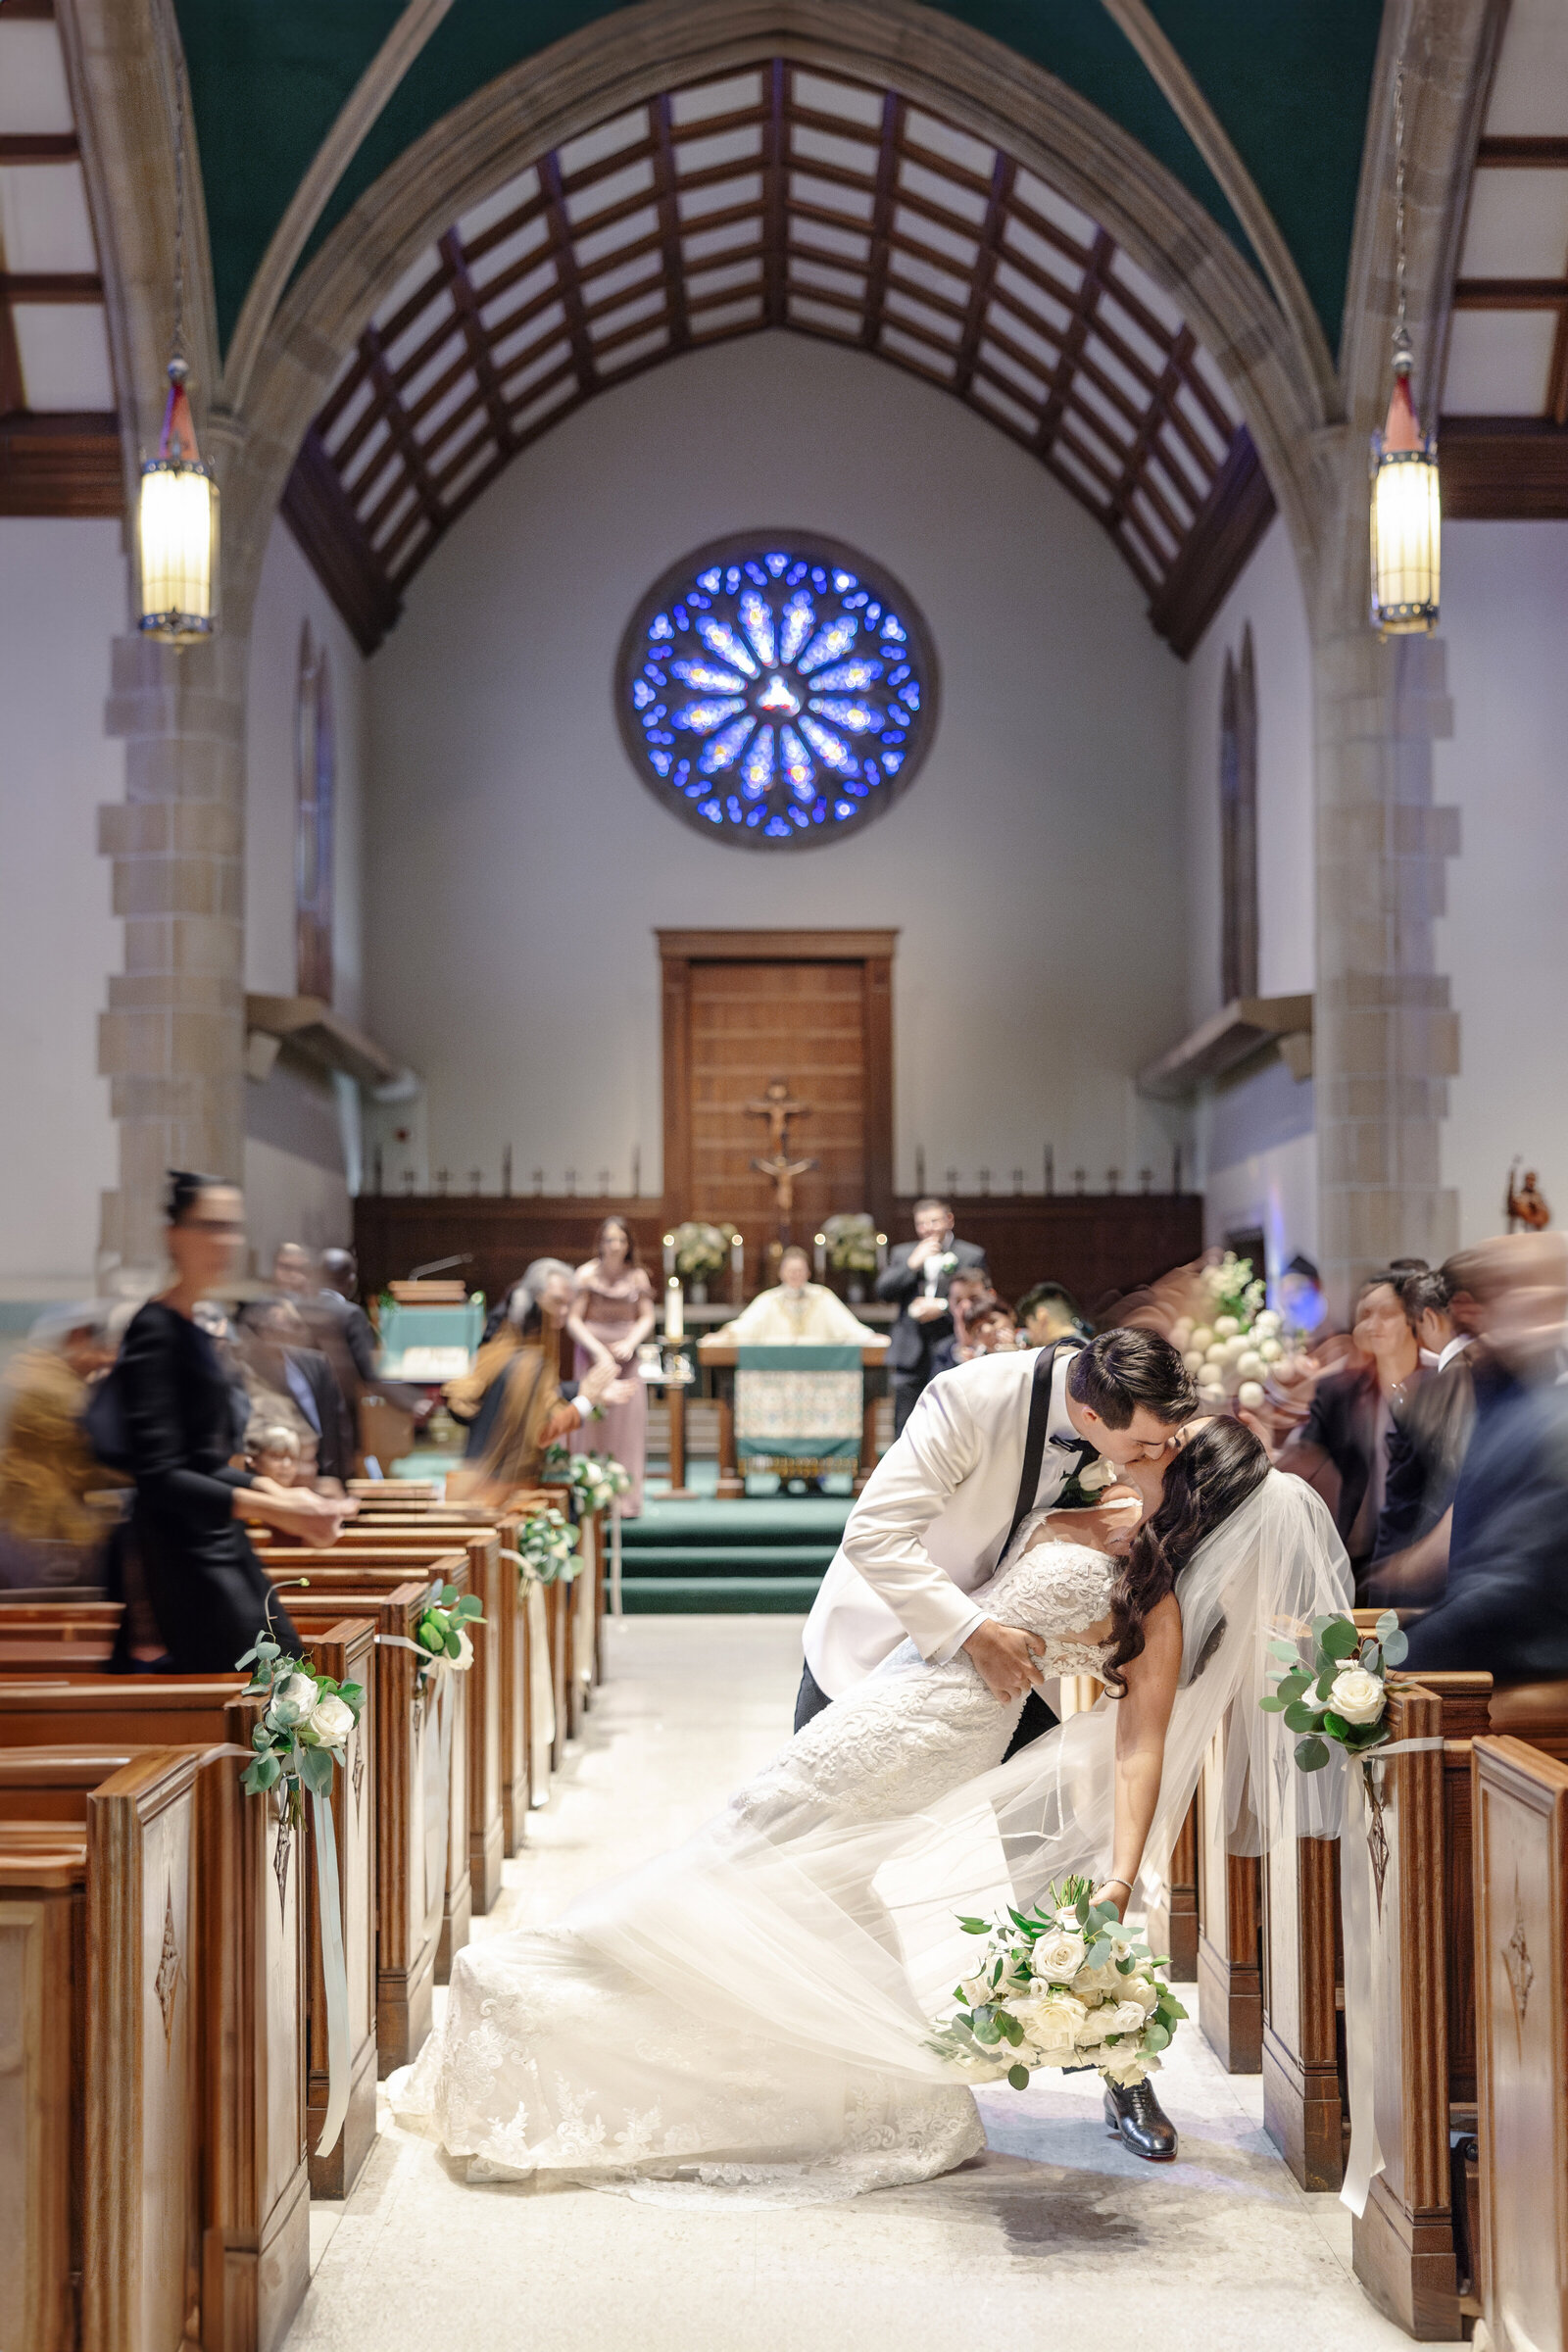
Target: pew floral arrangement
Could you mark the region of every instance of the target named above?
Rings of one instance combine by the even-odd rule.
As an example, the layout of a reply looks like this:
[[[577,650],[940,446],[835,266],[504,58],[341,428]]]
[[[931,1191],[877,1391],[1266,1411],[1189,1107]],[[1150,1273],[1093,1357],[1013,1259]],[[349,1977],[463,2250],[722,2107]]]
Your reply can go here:
[[[1008,1907],[1005,1920],[960,1919],[965,1934],[987,1937],[977,1968],[955,1987],[956,2011],[940,2025],[931,2046],[973,2080],[1004,2080],[1021,2090],[1035,2069],[1097,2066],[1104,2077],[1128,2086],[1159,2068],[1159,2056],[1187,2012],[1157,1972],[1166,1963],[1152,1958],[1144,1940],[1124,1927],[1113,1904],[1095,1905],[1089,1881],[1070,1877],[1026,1914]]]
[[[525,1580],[546,1584],[575,1579],[582,1563],[576,1556],[579,1540],[578,1531],[554,1504],[533,1512],[519,1524],[517,1539],[517,1553]]]
[[[1265,1403],[1266,1384],[1286,1357],[1282,1315],[1265,1307],[1265,1284],[1253,1277],[1251,1261],[1227,1250],[1220,1259],[1200,1269],[1195,1312],[1183,1315],[1171,1329],[1170,1340],[1182,1352],[1187,1369],[1198,1379],[1202,1403],[1208,1410],[1223,1410],[1230,1399],[1252,1411]]]
[[[426,1654],[419,1668],[419,1687],[422,1691],[430,1676],[437,1668],[453,1671],[466,1671],[472,1666],[473,1648],[468,1627],[484,1623],[481,1598],[471,1593],[460,1594],[455,1587],[437,1580],[432,1584],[414,1630],[416,1646]]]
[[[1374,1636],[1362,1638],[1350,1617],[1343,1614],[1314,1618],[1311,1629],[1313,1655],[1310,1665],[1303,1661],[1300,1645],[1276,1636],[1269,1642],[1270,1654],[1286,1669],[1273,1691],[1258,1701],[1264,1711],[1282,1713],[1286,1727],[1298,1736],[1295,1751],[1297,1765],[1305,1772],[1319,1771],[1328,1763],[1332,1743],[1353,1760],[1388,1742],[1386,1674],[1403,1661],[1409,1645],[1393,1609],[1378,1618]]]
[[[237,1669],[252,1668],[245,1695],[268,1695],[268,1703],[251,1736],[255,1752],[241,1774],[242,1787],[253,1795],[277,1787],[293,1820],[299,1819],[301,1788],[322,1797],[330,1793],[334,1766],[345,1763],[346,1743],[362,1713],[366,1691],[359,1683],[340,1684],[318,1673],[308,1661],[285,1654],[269,1633],[236,1662]]]
[[[607,1508],[614,1496],[630,1491],[631,1478],[623,1466],[611,1457],[588,1454],[572,1454],[565,1446],[555,1445],[547,1449],[544,1458],[546,1468],[565,1480],[579,1510],[585,1513]]]

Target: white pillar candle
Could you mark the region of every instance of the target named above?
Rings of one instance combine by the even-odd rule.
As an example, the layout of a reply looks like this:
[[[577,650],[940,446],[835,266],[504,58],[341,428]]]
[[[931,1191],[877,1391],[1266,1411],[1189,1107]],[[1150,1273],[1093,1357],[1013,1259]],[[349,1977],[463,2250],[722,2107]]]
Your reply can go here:
[[[662,1239],[662,1255],[663,1271],[666,1281],[674,1277],[675,1269],[675,1246],[673,1234],[665,1234]]]
[[[875,1236],[876,1250],[876,1266],[879,1273],[887,1268],[888,1236],[880,1232]]]
[[[741,1301],[744,1286],[744,1237],[738,1232],[731,1237],[731,1268],[733,1288],[736,1301]]]
[[[666,1283],[665,1299],[664,1336],[668,1342],[679,1342],[684,1338],[683,1289],[678,1279],[672,1276]]]
[[[815,1279],[820,1283],[824,1280],[826,1269],[826,1240],[823,1234],[819,1233],[814,1236],[813,1243]]]

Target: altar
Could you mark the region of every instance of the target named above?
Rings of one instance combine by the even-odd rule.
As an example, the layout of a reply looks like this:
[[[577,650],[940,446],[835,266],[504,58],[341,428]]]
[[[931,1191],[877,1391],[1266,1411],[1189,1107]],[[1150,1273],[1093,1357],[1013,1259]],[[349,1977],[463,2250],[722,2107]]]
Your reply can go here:
[[[746,1346],[717,1335],[697,1342],[698,1361],[717,1374],[719,1471],[718,1495],[727,1500],[745,1495],[747,1471],[771,1471],[785,1479],[850,1471],[860,1485],[875,1463],[876,1393],[865,1377],[884,1363],[888,1342],[878,1341],[858,1347],[799,1345]]]

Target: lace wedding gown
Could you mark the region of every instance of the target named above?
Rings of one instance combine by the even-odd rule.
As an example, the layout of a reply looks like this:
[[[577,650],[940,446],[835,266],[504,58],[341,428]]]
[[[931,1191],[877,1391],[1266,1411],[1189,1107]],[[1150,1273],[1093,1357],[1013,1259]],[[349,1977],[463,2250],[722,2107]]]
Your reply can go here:
[[[965,1654],[929,1666],[906,1641],[861,1686],[817,1716],[685,1846],[578,1903],[559,1923],[467,1946],[454,1963],[445,2026],[390,2089],[400,2121],[430,2131],[477,2180],[563,2176],[622,2188],[651,2177],[813,2202],[935,2177],[978,2152],[985,2140],[974,2098],[927,2043],[931,2021],[956,1971],[940,1945],[951,1940],[959,1886],[929,1865],[956,1838],[965,1886],[993,1816],[935,1826],[930,1810],[1001,1766],[1023,1705],[998,1703]],[[1051,1539],[1041,1512],[1023,1524],[1004,1564],[978,1598],[996,1620],[1043,1636],[1045,1675],[1099,1671],[1104,1652],[1077,1638],[1106,1616],[1113,1565],[1103,1554]],[[988,1890],[1008,1894],[1004,1864]]]

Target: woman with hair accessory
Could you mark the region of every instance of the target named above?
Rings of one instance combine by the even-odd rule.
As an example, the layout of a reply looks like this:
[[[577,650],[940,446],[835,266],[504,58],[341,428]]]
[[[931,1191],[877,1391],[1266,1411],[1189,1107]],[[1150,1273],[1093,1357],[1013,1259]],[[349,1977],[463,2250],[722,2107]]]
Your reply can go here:
[[[131,1320],[112,1378],[125,1462],[137,1491],[129,1529],[164,1653],[158,1660],[140,1654],[119,1663],[163,1664],[175,1673],[227,1672],[266,1627],[269,1581],[245,1535],[246,1523],[262,1523],[313,1544],[332,1544],[357,1505],[301,1489],[285,1490],[235,1465],[232,1396],[211,1339],[194,1317],[199,1300],[230,1282],[245,1236],[243,1196],[220,1178],[184,1171],[171,1171],[165,1238],[174,1279]],[[287,1648],[299,1640],[284,1611],[273,1603],[272,1630]]]

